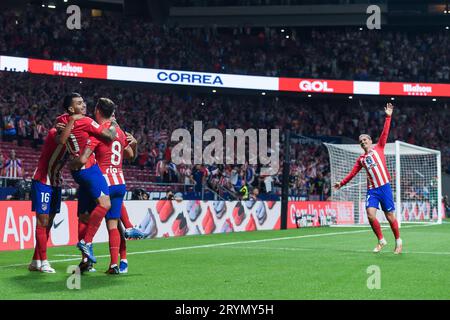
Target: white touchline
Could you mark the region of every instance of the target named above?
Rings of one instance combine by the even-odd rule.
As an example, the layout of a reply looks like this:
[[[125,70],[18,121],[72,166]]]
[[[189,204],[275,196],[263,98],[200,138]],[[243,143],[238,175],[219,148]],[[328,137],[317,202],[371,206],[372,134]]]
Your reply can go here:
[[[287,251],[313,251],[318,249],[323,250],[331,250],[335,252],[344,252],[367,253],[373,255],[373,252],[370,250],[364,250],[344,249],[326,248],[322,247],[312,248],[288,247],[258,247],[260,246],[248,247],[237,246],[231,248],[236,249],[241,249],[260,250],[264,250]],[[404,254],[420,254],[443,255],[450,255],[450,252],[434,252],[412,251],[403,251]],[[376,254],[379,255],[380,253]]]
[[[345,234],[350,234],[367,232],[370,230],[359,230],[357,231],[339,232],[308,235],[289,237],[273,238],[253,240],[245,241],[241,241],[221,243],[216,243],[203,245],[171,248],[154,250],[143,251],[137,252],[130,252],[126,255],[148,254],[153,253],[159,253],[177,251],[196,249],[216,247],[223,246],[241,244],[255,243],[272,241],[287,240],[312,237],[329,236]],[[63,262],[76,261],[80,259],[78,255],[78,258],[63,259],[55,260],[50,260],[49,263],[56,263]],[[16,264],[12,265],[0,266],[0,268],[16,267],[21,266],[25,266],[29,264],[27,263],[23,264]],[[109,258],[111,255],[99,255],[95,258]]]
[[[349,231],[341,232],[325,233],[288,237],[270,238],[254,240],[219,243],[208,244],[204,245],[171,248],[154,250],[143,251],[133,252],[127,253],[127,255],[135,255],[142,254],[159,253],[177,251],[196,249],[216,247],[243,244],[256,243],[276,241],[318,237],[330,236],[346,234],[351,234],[362,233],[372,231],[370,228],[365,230]],[[76,261],[80,259],[78,255],[78,258],[63,259],[55,260],[50,260],[49,263],[56,263],[63,262]],[[0,266],[0,269],[3,268],[25,266],[29,263],[24,263],[22,264],[16,264],[10,265]],[[408,228],[428,226],[428,225],[415,225],[403,227],[403,229]],[[100,255],[95,258],[109,258],[111,255]]]

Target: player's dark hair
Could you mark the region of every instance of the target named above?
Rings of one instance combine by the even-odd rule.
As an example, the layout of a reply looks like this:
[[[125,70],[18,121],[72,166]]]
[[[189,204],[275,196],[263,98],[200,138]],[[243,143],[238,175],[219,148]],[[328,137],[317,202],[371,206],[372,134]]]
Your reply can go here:
[[[116,107],[115,103],[111,100],[107,98],[103,98],[103,97],[98,99],[96,107],[104,118],[110,118],[114,112],[116,108]]]
[[[75,98],[81,98],[81,95],[79,93],[73,92],[64,97],[63,103],[63,107],[65,111],[68,111],[69,108],[72,103],[72,99]]]

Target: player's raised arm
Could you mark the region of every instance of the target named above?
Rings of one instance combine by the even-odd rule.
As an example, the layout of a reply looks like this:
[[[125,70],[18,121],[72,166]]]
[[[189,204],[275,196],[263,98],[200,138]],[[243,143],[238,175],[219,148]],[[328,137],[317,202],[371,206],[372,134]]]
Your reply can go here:
[[[362,166],[359,158],[358,158],[352,170],[341,182],[337,182],[334,184],[334,188],[337,190],[339,189],[353,179],[354,176],[361,170]]]
[[[69,120],[67,124],[65,124],[65,128],[63,123],[57,123],[55,126],[60,133],[55,137],[57,143],[60,144],[66,144],[67,140],[70,135],[70,134],[75,122],[76,121],[84,117],[82,114],[74,114],[69,117]]]
[[[389,134],[389,131],[391,122],[391,118],[393,111],[394,107],[391,103],[387,103],[386,107],[385,108],[386,117],[384,127],[377,144],[378,146],[383,147],[386,145]]]
[[[110,127],[108,128],[103,129],[100,133],[100,137],[109,141],[113,141],[116,138],[117,134],[116,127],[114,123],[115,122],[112,122]]]

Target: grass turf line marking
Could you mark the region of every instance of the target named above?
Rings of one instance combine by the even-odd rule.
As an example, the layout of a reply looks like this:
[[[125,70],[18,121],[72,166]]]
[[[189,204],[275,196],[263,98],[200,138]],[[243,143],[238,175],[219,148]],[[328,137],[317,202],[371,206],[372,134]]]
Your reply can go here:
[[[288,237],[270,238],[254,240],[244,241],[227,242],[223,243],[217,243],[195,246],[181,247],[162,249],[144,251],[132,252],[126,254],[128,255],[136,255],[141,254],[160,253],[186,250],[206,248],[217,247],[240,244],[256,243],[265,242],[296,239],[318,237],[339,235],[346,234],[351,234],[362,233],[372,231],[371,229],[366,229],[364,230],[350,231],[327,233],[323,233],[317,234]],[[63,259],[55,260],[49,260],[50,263],[54,263],[76,261],[80,259],[80,255],[78,258]],[[24,263],[20,264],[7,265],[3,266],[0,265],[0,269],[12,267],[26,266],[30,263]],[[409,228],[429,226],[431,225],[414,225],[412,226],[402,227],[405,228]],[[111,255],[100,255],[95,258],[109,258]]]
[[[338,252],[368,253],[376,255],[376,253],[374,253],[370,250],[365,250],[343,249],[338,249],[318,247],[313,248],[309,248],[291,247],[293,248],[285,247],[260,247],[256,246],[252,247],[247,247],[237,246],[231,248],[235,249],[239,249],[262,250],[269,250],[292,251],[305,251],[326,250]],[[450,255],[450,252],[436,252],[414,251],[402,251],[402,254],[420,254],[443,255]],[[392,251],[385,250],[381,253],[390,252]]]

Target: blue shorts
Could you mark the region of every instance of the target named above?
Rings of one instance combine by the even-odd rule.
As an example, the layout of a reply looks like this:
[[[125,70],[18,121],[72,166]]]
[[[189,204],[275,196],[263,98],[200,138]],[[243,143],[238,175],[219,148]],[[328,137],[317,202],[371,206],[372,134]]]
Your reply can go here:
[[[56,214],[60,212],[61,202],[61,188],[47,185],[33,179],[31,186],[32,211],[38,214]]]
[[[390,212],[395,211],[395,204],[393,199],[393,195],[390,183],[388,183],[380,187],[368,190],[367,194],[366,203],[366,208],[372,207],[379,209],[381,203],[381,209],[385,212]]]
[[[115,185],[109,186],[109,194],[111,203],[111,207],[104,218],[108,219],[119,219],[121,216],[121,209],[123,202],[124,197],[126,193],[126,187],[124,183],[120,185]],[[92,198],[86,190],[81,187],[78,191],[78,215],[86,213],[91,213],[97,205],[96,201]]]
[[[72,171],[72,175],[74,179],[79,185],[81,190],[85,188],[90,197],[97,199],[102,195],[109,195],[109,189],[105,179],[100,169],[96,163],[95,165],[87,169],[83,169],[78,171]]]
[[[111,207],[109,211],[107,213],[105,218],[108,220],[109,219],[120,219],[121,215],[121,209],[123,202],[124,197],[126,193],[126,188],[125,184],[120,184],[122,185],[113,185],[109,186],[110,195]]]

